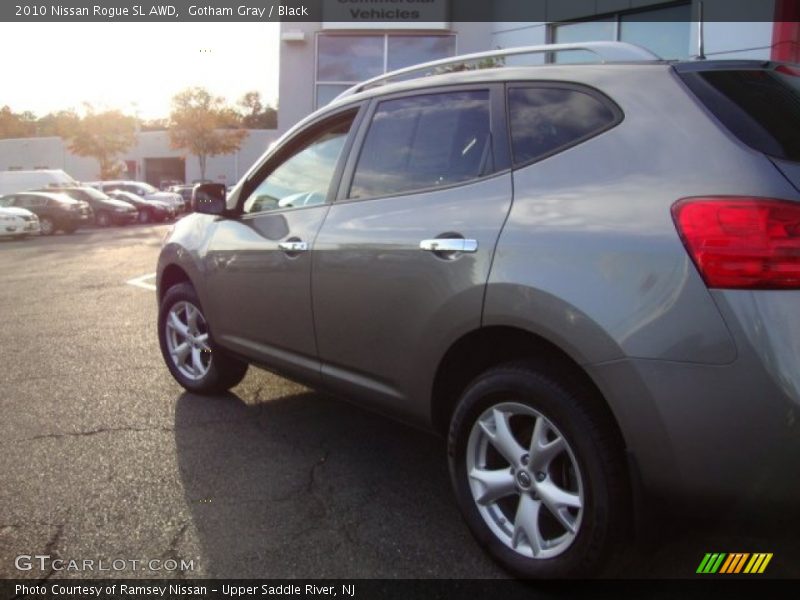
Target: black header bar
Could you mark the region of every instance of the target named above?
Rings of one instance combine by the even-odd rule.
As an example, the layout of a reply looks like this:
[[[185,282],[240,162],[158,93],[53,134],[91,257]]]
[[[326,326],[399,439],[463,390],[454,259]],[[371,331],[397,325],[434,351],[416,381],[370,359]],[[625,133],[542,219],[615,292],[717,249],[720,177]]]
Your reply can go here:
[[[3,0],[0,4],[0,22],[101,22],[105,21],[150,22],[264,22],[295,21],[353,23],[356,28],[370,22],[378,29],[383,22],[390,29],[392,25],[420,23],[420,29],[425,29],[425,23],[458,22],[558,22],[625,15],[627,19],[646,21],[675,20],[675,12],[654,10],[666,7],[685,6],[681,19],[693,21],[698,19],[700,0],[659,1],[641,0],[267,0],[168,0],[163,3],[143,2],[139,0],[108,2],[85,0],[35,1],[22,0]],[[800,0],[703,0],[703,20],[709,22],[735,22],[800,21]]]

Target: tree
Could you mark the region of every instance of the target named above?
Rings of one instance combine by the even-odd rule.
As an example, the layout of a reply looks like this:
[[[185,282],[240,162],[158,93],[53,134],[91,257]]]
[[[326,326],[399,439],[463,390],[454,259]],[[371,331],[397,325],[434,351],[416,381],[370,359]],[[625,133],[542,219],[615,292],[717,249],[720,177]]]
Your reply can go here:
[[[243,110],[242,117],[242,123],[246,128],[253,129],[273,129],[277,128],[277,110],[269,106],[264,107],[262,103],[259,91],[250,91],[243,95],[237,103]]]
[[[30,137],[34,135],[36,130],[35,117],[31,112],[15,113],[7,106],[4,106],[0,111],[0,139],[11,138],[19,138]]]
[[[119,176],[124,167],[119,159],[119,155],[129,149],[135,142],[136,127],[137,123],[135,118],[114,110],[96,113],[90,108],[85,117],[79,122],[75,131],[70,137],[69,150],[78,156],[92,157],[98,160],[100,167],[100,179],[112,179]]]
[[[183,149],[197,156],[201,173],[201,179],[205,179],[207,161],[208,157],[236,152],[240,147],[247,133],[241,126],[241,118],[237,112],[225,104],[225,100],[220,97],[214,97],[202,87],[193,87],[185,90],[174,96],[172,100],[173,109],[170,115],[169,133],[171,146],[175,149]]]
[[[45,137],[52,136],[57,136],[66,139],[70,139],[76,135],[80,127],[80,118],[74,110],[70,109],[47,114],[36,121],[36,135]]]

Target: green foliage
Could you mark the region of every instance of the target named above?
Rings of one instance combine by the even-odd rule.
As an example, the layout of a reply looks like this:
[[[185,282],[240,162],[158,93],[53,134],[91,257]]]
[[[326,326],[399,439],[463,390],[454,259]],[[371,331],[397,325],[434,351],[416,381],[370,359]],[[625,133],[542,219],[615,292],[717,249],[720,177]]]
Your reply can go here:
[[[237,152],[248,133],[242,127],[242,118],[234,109],[227,106],[223,98],[213,96],[202,87],[193,87],[179,93],[171,99],[173,107],[169,121],[169,133],[171,146],[175,149],[182,149],[197,156],[201,172],[201,179],[205,179],[207,157]]]
[[[0,139],[11,138],[20,138],[35,136],[36,128],[35,118],[30,112],[20,113],[14,113],[8,106],[4,106],[0,111]]]
[[[96,113],[91,110],[88,114],[76,124],[74,131],[68,136],[69,142],[69,150],[79,156],[92,157],[98,160],[100,167],[100,179],[112,179],[120,175],[122,167],[118,157],[131,147],[135,142],[137,122],[135,118],[124,114],[119,111],[113,110]]]
[[[264,107],[261,98],[260,93],[256,91],[250,91],[243,95],[237,104],[241,109],[242,125],[249,129],[273,129],[277,128],[277,110],[269,106]]]

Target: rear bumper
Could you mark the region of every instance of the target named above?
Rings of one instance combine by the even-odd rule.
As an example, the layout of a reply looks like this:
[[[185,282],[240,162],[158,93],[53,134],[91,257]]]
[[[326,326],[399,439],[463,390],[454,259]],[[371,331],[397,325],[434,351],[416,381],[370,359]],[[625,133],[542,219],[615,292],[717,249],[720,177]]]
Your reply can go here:
[[[701,506],[706,501],[730,508],[766,501],[800,501],[800,318],[800,292],[727,292],[715,292],[715,298],[736,342],[738,355],[732,364],[719,366],[653,360],[625,359],[589,366],[588,370],[609,401],[637,466],[646,492],[662,498],[686,499]]]

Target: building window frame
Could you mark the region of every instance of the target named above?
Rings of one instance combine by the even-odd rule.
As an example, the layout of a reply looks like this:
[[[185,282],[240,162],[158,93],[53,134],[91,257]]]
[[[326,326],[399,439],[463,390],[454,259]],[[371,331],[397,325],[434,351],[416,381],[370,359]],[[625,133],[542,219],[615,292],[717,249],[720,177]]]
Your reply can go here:
[[[620,37],[623,18],[633,15],[639,15],[664,9],[689,6],[691,11],[692,4],[692,0],[676,0],[674,1],[661,3],[647,6],[593,15],[570,20],[548,23],[546,29],[546,44],[556,44],[556,32],[559,26],[581,23],[586,23],[607,21],[613,23],[614,29],[614,35],[613,40],[607,41],[622,41]],[[545,57],[545,63],[556,63],[556,52],[546,52]]]
[[[349,88],[362,82],[363,80],[320,81],[319,76],[319,41],[321,37],[382,37],[382,50],[383,54],[382,67],[382,74],[388,73],[389,53],[389,37],[452,38],[453,42],[453,56],[458,56],[458,35],[453,32],[440,33],[417,31],[399,31],[368,33],[352,31],[334,33],[326,31],[316,32],[314,46],[314,111],[322,107],[319,103],[320,96],[319,91],[321,87],[330,86],[345,86]]]

